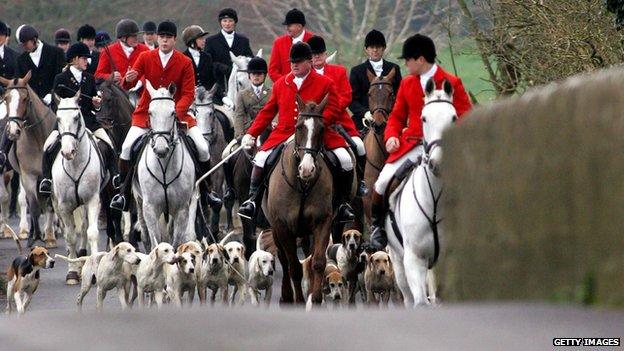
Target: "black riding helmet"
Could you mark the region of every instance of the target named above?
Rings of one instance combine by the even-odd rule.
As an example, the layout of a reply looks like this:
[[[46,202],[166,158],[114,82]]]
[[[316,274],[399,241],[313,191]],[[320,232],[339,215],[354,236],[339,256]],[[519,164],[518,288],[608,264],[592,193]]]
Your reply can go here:
[[[248,64],[247,71],[249,73],[262,73],[267,74],[268,70],[267,66],[267,62],[262,58],[256,56],[251,59]]]

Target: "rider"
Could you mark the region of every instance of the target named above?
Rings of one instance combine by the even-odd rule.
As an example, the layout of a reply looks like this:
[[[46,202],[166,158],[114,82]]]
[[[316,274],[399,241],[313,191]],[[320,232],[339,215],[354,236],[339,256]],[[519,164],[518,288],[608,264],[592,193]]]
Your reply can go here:
[[[56,31],[54,35],[55,37],[55,45],[63,50],[64,53],[66,53],[70,45],[71,40],[71,36],[69,31],[67,29],[61,28]]]
[[[388,120],[385,132],[385,146],[389,156],[374,186],[372,197],[372,207],[371,246],[377,249],[383,249],[387,244],[387,237],[384,227],[385,211],[386,213],[384,194],[395,173],[407,159],[415,163],[423,151],[421,144],[423,135],[421,115],[424,104],[424,93],[426,82],[432,77],[437,87],[441,88],[442,82],[446,79],[452,84],[454,93],[453,98],[453,104],[459,117],[466,113],[471,107],[471,103],[460,79],[448,73],[435,63],[436,54],[435,45],[431,38],[417,34],[405,40],[400,58],[404,59],[409,75],[402,80],[397,95],[396,101]]]
[[[272,89],[264,85],[267,75],[267,63],[262,57],[254,57],[249,61],[247,70],[249,79],[253,86],[244,89],[239,92],[236,99],[234,119],[234,138],[226,147],[222,156],[225,157],[236,147],[258,113],[262,109],[269,99],[271,95]],[[232,199],[234,195],[232,188],[233,182],[233,177],[234,159],[231,159],[223,165],[227,188],[223,199]]]
[[[205,50],[212,58],[215,68],[215,78],[218,84],[218,95],[215,100],[220,105],[225,92],[224,89],[227,85],[228,80],[232,67],[230,52],[236,56],[241,56],[254,57],[247,37],[235,31],[238,20],[237,13],[233,8],[225,8],[220,11],[218,15],[219,24],[221,28],[220,32],[206,38],[205,46]]]
[[[151,50],[155,49],[158,45],[157,40],[157,33],[156,35],[157,28],[155,22],[151,21],[145,21],[142,27],[143,34],[142,35],[143,43]]]
[[[77,34],[77,41],[85,44],[88,46],[91,57],[88,60],[88,66],[86,71],[93,75],[97,68],[99,60],[99,52],[95,49],[96,37],[96,31],[94,27],[88,24],[85,24],[78,29]]]
[[[135,21],[128,19],[121,19],[116,26],[116,34],[118,41],[104,48],[101,55],[95,75],[96,79],[108,79],[112,73],[114,81],[120,84],[123,80],[124,76],[129,68],[133,66],[141,53],[150,49],[143,44],[139,43],[138,39],[139,27]],[[136,84],[140,86],[141,82]],[[128,89],[134,86],[130,86]]]
[[[386,41],[383,33],[377,30],[373,29],[365,36],[364,46],[368,59],[364,62],[352,68],[350,74],[350,82],[352,89],[352,101],[349,108],[353,114],[353,118],[358,130],[363,130],[363,118],[367,119],[371,118],[371,113],[368,104],[368,95],[370,84],[367,71],[369,71],[378,77],[388,75],[394,67],[395,73],[392,83],[394,91],[397,92],[401,81],[401,76],[400,67],[394,63],[383,59],[383,55],[386,48]]]
[[[330,98],[323,112],[324,124],[328,126],[334,124],[340,112],[338,107],[339,103],[336,89],[332,80],[317,73],[312,68],[312,56],[309,45],[305,43],[295,43],[290,50],[291,72],[279,79],[275,84],[269,101],[258,114],[242,139],[241,144],[247,146],[253,146],[255,140],[266,128],[275,116],[279,113],[277,125],[254,158],[254,166],[252,171],[250,184],[249,199],[240,206],[238,213],[242,218],[255,219],[257,203],[261,200],[263,192],[264,168],[267,159],[277,146],[288,140],[295,132],[295,128],[298,115],[298,107],[296,103],[296,93],[305,101],[314,101],[319,104],[327,94]],[[346,222],[354,219],[354,214],[348,203],[351,187],[344,185],[352,183],[353,177],[353,163],[343,138],[332,128],[326,128],[324,134],[324,147],[333,153],[339,161],[340,165],[335,178],[336,199],[342,203],[338,209],[337,220]]]
[[[215,83],[215,79],[213,61],[210,55],[203,51],[205,44],[205,36],[209,34],[203,30],[199,25],[192,25],[184,28],[182,35],[183,40],[188,49],[184,51],[184,54],[192,60],[195,76],[195,86],[201,86],[208,90],[212,88]]]
[[[9,47],[5,43],[10,35],[8,26],[3,22],[0,21],[0,77],[11,79],[15,78],[17,73],[17,66],[16,61],[17,57],[17,53]],[[3,89],[0,85],[0,94]]]
[[[17,58],[17,72],[16,77],[24,77],[30,70],[31,76],[28,85],[34,90],[37,95],[46,105],[50,104],[52,99],[51,93],[55,76],[61,72],[66,63],[65,56],[62,50],[53,46],[46,44],[39,40],[38,33],[35,28],[29,25],[22,25],[19,29],[18,38],[24,50]],[[0,144],[0,173],[3,173],[8,153],[14,143],[3,132]]]
[[[110,44],[111,40],[111,39],[109,35],[106,31],[98,31],[96,32],[95,43],[95,51],[99,52],[100,53]],[[98,64],[99,66],[99,61]],[[97,71],[97,66],[96,69]]]
[[[281,77],[286,75],[290,72],[291,68],[289,60],[289,53],[293,44],[300,42],[306,42],[315,34],[305,29],[306,21],[304,13],[295,8],[288,11],[282,24],[286,26],[286,34],[278,37],[274,41],[269,62],[269,76],[274,83],[278,81]]]
[[[343,66],[326,63],[327,55],[326,44],[322,37],[316,35],[307,40],[311,48],[313,66],[317,73],[327,76],[333,80],[337,89],[339,100],[339,107],[341,112],[337,120],[339,125],[343,127],[349,137],[348,143],[354,146],[354,151],[356,154],[356,171],[358,182],[357,196],[362,196],[366,195],[368,190],[364,182],[364,170],[366,163],[366,151],[358,130],[357,130],[353,121],[346,110],[351,102],[352,97],[350,84],[348,80],[346,70]]]
[[[91,56],[88,46],[83,43],[75,43],[68,50],[66,54],[69,67],[55,77],[54,84],[54,93],[61,98],[67,98],[75,96],[77,91],[80,91],[79,106],[86,128],[102,141],[100,148],[103,152],[105,163],[111,177],[117,176],[116,154],[113,148],[113,143],[106,132],[97,121],[95,113],[100,108],[101,100],[97,93],[94,76],[86,70],[88,66],[88,60]],[[53,130],[45,142],[42,162],[43,178],[39,186],[39,193],[45,196],[49,195],[52,189],[51,174],[53,164],[60,149],[60,139],[58,130]]]
[[[177,29],[175,24],[169,21],[163,21],[158,26],[158,49],[148,51],[142,54],[132,68],[128,71],[123,79],[123,86],[128,87],[134,86],[136,79],[149,80],[155,88],[166,87],[173,82],[177,87],[174,97],[177,117],[180,122],[186,124],[188,128],[187,134],[193,141],[196,147],[199,161],[199,171],[203,174],[210,170],[209,153],[209,147],[200,130],[196,126],[195,118],[188,113],[190,107],[194,100],[195,88],[193,67],[190,59],[174,48],[177,35]],[[126,210],[128,203],[125,199],[130,197],[132,185],[133,170],[134,166],[131,162],[131,152],[134,142],[149,131],[149,123],[148,110],[151,98],[148,91],[144,89],[137,107],[132,116],[132,125],[123,144],[119,162],[121,190],[111,201],[111,209]],[[207,190],[208,184],[203,182],[201,191],[206,197],[202,197],[202,201],[206,201],[210,206],[221,206],[221,201],[215,195]]]

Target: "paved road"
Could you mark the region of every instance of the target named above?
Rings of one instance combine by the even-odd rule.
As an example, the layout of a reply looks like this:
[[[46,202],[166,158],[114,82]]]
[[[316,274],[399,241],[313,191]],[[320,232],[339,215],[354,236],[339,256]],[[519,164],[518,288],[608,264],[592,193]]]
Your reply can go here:
[[[303,350],[421,350],[533,350],[554,349],[552,342],[553,337],[624,337],[624,311],[615,312],[590,309],[532,304],[448,304],[435,309],[407,310],[393,308],[385,311],[366,309],[361,306],[354,310],[330,311],[322,310],[305,313],[302,308],[286,309],[277,307],[254,309],[248,304],[242,308],[200,307],[197,303],[191,308],[121,312],[115,292],[109,294],[105,302],[105,311],[101,313],[94,312],[95,299],[94,288],[87,297],[83,313],[76,312],[75,300],[79,287],[65,285],[66,263],[57,260],[57,267],[42,272],[42,282],[26,315],[20,318],[0,315],[0,350],[108,350],[112,348],[140,350],[195,350],[199,349],[268,350],[296,349]],[[10,240],[0,240],[0,268],[3,272],[16,254],[15,244]],[[278,283],[282,275],[278,271],[273,301],[279,298]],[[5,297],[0,297],[0,306],[4,309]],[[64,253],[63,246],[51,252]]]

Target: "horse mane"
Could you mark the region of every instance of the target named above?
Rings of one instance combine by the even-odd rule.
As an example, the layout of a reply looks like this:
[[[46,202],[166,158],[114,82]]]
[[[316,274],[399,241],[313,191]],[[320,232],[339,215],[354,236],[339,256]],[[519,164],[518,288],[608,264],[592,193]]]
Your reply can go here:
[[[32,117],[39,117],[45,120],[49,115],[56,116],[50,108],[50,107],[46,106],[36,93],[30,86],[31,85],[26,84],[26,88],[28,92],[30,104],[32,104],[34,108],[32,109],[28,105],[25,112],[25,119],[32,123]]]

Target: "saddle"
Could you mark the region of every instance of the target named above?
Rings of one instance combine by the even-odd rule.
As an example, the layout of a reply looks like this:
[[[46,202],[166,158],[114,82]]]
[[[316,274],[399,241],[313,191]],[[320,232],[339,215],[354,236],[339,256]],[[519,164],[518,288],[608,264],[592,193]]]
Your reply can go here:
[[[199,173],[200,171],[199,166],[198,151],[196,146],[194,142],[186,133],[180,132],[179,134],[180,138],[186,146],[189,151],[190,154],[194,164],[196,172]]]
[[[386,197],[386,201],[388,206],[390,198],[396,195],[395,192],[401,188],[402,188],[402,184],[407,176],[411,174],[412,170],[420,163],[421,157],[419,157],[417,161],[413,162],[408,159],[398,168],[389,184],[386,193],[391,195]]]
[[[215,105],[214,115],[216,116],[222,127],[223,133],[224,133],[224,137],[227,142],[231,141],[234,137],[234,131],[229,118],[220,109],[216,108],[219,105]]]

